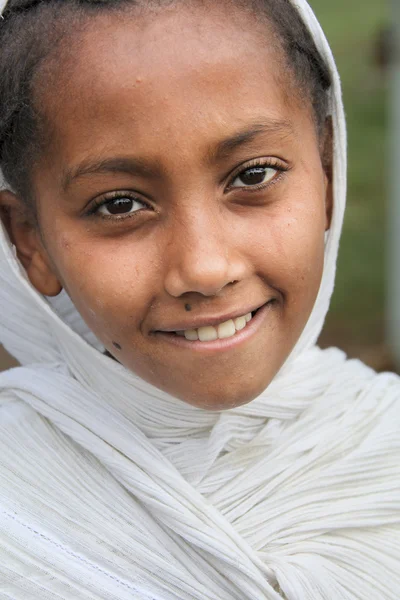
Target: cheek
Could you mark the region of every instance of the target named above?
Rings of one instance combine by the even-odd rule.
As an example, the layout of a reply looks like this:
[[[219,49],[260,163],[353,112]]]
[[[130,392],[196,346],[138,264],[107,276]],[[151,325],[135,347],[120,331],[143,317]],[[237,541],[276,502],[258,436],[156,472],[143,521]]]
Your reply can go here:
[[[315,287],[319,285],[322,274],[324,257],[324,212],[319,206],[318,196],[315,201],[309,202],[295,201],[289,204],[283,209],[269,212],[253,221],[248,241],[248,246],[252,255],[252,261],[262,275],[270,277],[270,283],[286,293],[310,289],[310,293],[315,292]]]
[[[100,339],[122,334],[128,328],[138,326],[150,306],[155,293],[154,284],[157,280],[157,262],[149,258],[154,256],[145,245],[132,243],[128,238],[124,240],[99,239],[81,240],[63,233],[61,246],[56,248],[54,254],[59,258],[56,262],[58,271],[63,284],[76,307],[88,325]]]

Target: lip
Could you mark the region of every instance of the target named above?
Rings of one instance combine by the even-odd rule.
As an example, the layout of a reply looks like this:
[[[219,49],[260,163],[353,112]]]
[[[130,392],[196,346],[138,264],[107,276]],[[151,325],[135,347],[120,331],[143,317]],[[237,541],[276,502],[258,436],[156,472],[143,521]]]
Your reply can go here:
[[[175,346],[192,351],[203,352],[212,352],[225,351],[234,348],[250,339],[258,332],[271,309],[274,304],[273,299],[258,309],[256,314],[243,330],[240,331],[230,338],[208,342],[194,341],[190,341],[183,337],[175,335],[172,332],[158,331],[154,335]]]
[[[204,317],[206,316],[200,316],[184,323],[183,321],[173,323],[171,326],[151,331],[155,334],[166,333],[170,333],[178,331],[182,331],[198,329],[202,327],[211,326],[216,326],[227,321],[236,319],[237,318],[259,310],[268,304],[268,303],[259,304],[255,306],[237,311],[216,316]]]

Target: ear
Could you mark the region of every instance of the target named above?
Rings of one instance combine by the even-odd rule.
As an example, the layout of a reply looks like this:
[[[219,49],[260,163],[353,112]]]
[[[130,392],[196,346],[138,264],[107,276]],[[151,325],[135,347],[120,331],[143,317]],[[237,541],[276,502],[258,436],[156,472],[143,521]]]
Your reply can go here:
[[[25,269],[29,279],[34,287],[42,294],[48,296],[56,296],[61,292],[62,287],[55,273],[50,260],[42,242],[39,229],[33,214],[15,194],[9,191],[0,191],[0,217],[4,224],[10,238],[11,242],[15,245],[18,257]]]
[[[333,128],[332,119],[330,116],[326,118],[323,135],[321,151],[322,163],[325,174],[326,188],[325,198],[326,220],[326,231],[328,231],[331,225],[333,208]]]

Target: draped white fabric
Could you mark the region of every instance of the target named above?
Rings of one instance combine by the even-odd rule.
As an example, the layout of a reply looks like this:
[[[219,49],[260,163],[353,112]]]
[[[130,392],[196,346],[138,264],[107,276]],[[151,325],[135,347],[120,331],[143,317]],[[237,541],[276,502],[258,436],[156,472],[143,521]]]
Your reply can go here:
[[[319,296],[308,324],[283,369],[261,396],[244,407],[217,413],[194,408],[157,390],[102,354],[101,347],[83,323],[65,294],[51,304],[32,288],[3,229],[0,234],[0,340],[23,366],[0,375],[0,600],[42,600],[71,599],[120,600],[136,598],[143,600],[348,600],[397,600],[400,594],[400,385],[396,375],[378,375],[357,361],[350,361],[337,349],[321,351],[315,345],[325,317],[333,287],[338,246],[345,202],[346,138],[339,80],[329,47],[309,6],[304,0],[294,0],[335,77],[331,103],[335,139],[334,158],[335,203],[332,227],[327,237],[324,274]]]

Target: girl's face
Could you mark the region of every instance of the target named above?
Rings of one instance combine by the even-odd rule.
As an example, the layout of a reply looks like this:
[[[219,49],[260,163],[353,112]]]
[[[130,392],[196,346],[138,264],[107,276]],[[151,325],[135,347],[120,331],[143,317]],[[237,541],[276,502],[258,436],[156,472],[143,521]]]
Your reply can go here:
[[[149,382],[195,406],[222,409],[249,402],[268,386],[302,333],[316,299],[323,269],[324,235],[328,222],[330,187],[321,162],[319,144],[308,103],[297,97],[269,27],[248,14],[208,4],[207,8],[172,8],[141,18],[104,14],[91,20],[69,52],[69,57],[53,77],[41,103],[51,124],[52,144],[34,175],[40,227],[46,255],[51,268],[94,333],[119,362]]]

